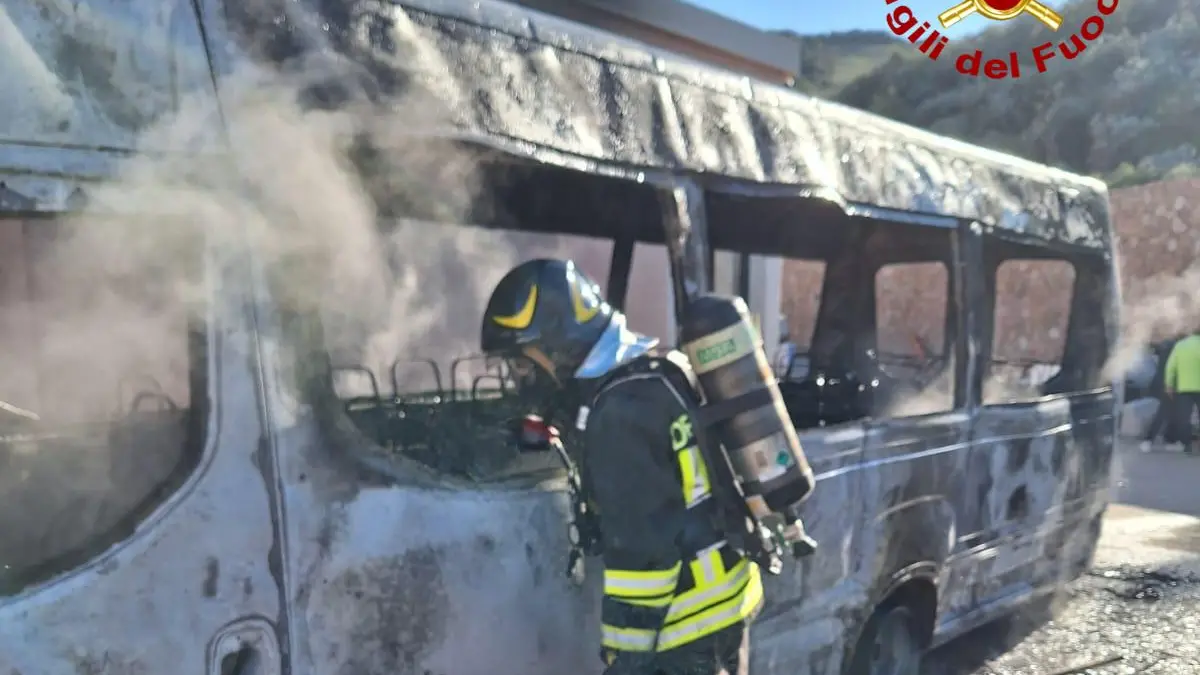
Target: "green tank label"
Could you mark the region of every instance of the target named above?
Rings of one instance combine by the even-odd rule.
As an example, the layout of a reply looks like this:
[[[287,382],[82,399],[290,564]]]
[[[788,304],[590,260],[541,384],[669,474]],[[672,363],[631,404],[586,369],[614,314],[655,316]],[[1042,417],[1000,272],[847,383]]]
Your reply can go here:
[[[714,370],[753,353],[756,343],[756,336],[752,327],[744,323],[739,323],[686,344],[682,346],[696,372],[703,373]]]
[[[702,349],[697,350],[697,360],[700,365],[705,366],[710,364],[715,361],[736,351],[736,342],[732,338],[716,345]]]

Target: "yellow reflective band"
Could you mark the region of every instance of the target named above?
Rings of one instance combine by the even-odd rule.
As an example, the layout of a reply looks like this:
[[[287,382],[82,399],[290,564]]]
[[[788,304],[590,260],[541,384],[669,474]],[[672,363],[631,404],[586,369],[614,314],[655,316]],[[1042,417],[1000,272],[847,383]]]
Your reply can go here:
[[[642,598],[624,597],[612,595],[608,596],[625,604],[642,607],[659,608],[665,607],[669,605],[673,602],[673,595],[670,591],[662,595],[650,598]]]
[[[717,582],[720,575],[724,574],[723,564],[719,549],[727,543],[723,541],[706,548],[699,552],[694,559],[688,563],[697,588],[708,587]]]
[[[706,587],[700,587],[677,596],[673,601],[666,620],[668,624],[709,606],[726,601],[733,595],[741,593],[743,588],[750,579],[752,573],[758,570],[752,564],[743,559],[733,567],[725,578],[713,585]]]
[[[680,469],[685,503],[689,506],[693,506],[707,498],[711,493],[707,470],[697,446],[692,446],[679,451],[677,455]]]
[[[537,286],[535,284],[531,289],[527,298],[522,308],[516,314],[509,316],[499,316],[493,317],[493,321],[497,324],[504,327],[519,330],[527,328],[530,324],[532,320],[536,304],[538,292]]]
[[[651,598],[673,593],[677,585],[682,565],[678,563],[668,570],[657,570],[649,571],[604,569],[604,594],[615,597],[638,598]]]
[[[657,633],[653,630],[624,628],[602,624],[602,646],[609,649],[630,652],[648,652],[655,649]]]
[[[750,618],[758,608],[763,599],[763,590],[760,577],[756,568],[743,593],[694,616],[664,628],[658,635],[657,651],[665,651],[689,643]]]

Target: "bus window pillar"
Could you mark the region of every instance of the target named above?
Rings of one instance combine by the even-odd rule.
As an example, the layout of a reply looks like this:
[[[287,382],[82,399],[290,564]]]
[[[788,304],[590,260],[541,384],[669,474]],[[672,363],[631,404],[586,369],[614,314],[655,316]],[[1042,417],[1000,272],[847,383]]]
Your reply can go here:
[[[675,288],[672,276],[671,266],[668,264],[662,266],[663,273],[665,277],[664,284],[667,291],[666,302],[664,306],[665,316],[663,333],[662,338],[667,345],[677,346],[677,329],[678,327],[675,309]]]
[[[715,293],[723,295],[735,295],[746,296],[746,291],[741,286],[741,261],[743,256],[735,252],[727,251],[715,251],[713,255],[712,286]]]
[[[749,308],[756,318],[768,357],[773,358],[778,348],[781,332],[780,319],[782,303],[781,288],[783,262],[781,258],[754,255],[749,257],[748,289],[745,295]]]

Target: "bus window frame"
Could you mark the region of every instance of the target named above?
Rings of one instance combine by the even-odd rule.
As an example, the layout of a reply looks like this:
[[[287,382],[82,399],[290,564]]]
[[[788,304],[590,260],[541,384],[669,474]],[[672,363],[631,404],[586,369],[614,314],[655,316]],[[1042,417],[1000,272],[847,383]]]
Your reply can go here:
[[[151,531],[186,500],[203,478],[217,451],[220,439],[222,352],[226,346],[223,321],[218,310],[226,301],[217,290],[216,279],[228,277],[216,271],[221,267],[240,267],[216,258],[213,250],[206,246],[197,262],[200,273],[197,287],[203,289],[203,311],[197,317],[187,317],[184,334],[189,364],[189,416],[186,420],[179,460],[164,479],[108,527],[88,535],[86,542],[57,554],[8,577],[0,578],[0,603],[32,596],[106,564],[128,547],[144,532]],[[71,220],[80,214],[58,211],[30,213],[0,213],[4,217],[30,222]],[[114,213],[92,214],[99,219],[125,217]]]
[[[707,277],[691,263],[704,241],[704,213],[692,196],[697,194],[693,183],[679,176],[597,170],[555,162],[535,162],[523,156],[491,152],[479,155],[486,186],[467,215],[451,223],[416,208],[410,212],[384,196],[380,219],[406,219],[423,222],[426,227],[463,227],[489,231],[505,231],[552,236],[562,235],[591,238],[611,243],[607,300],[619,309],[626,303],[634,253],[638,243],[665,245],[671,267],[677,322],[683,292],[693,293],[698,287],[707,290]],[[560,207],[581,209],[566,196],[534,218],[505,200],[538,183],[538,177],[572,177],[589,185],[608,180],[627,188],[652,190],[655,194],[653,218],[658,220],[654,227],[649,226],[649,213],[646,218],[564,218]],[[388,450],[349,417],[336,393],[324,329],[308,331],[310,343],[301,345],[299,352],[317,354],[316,366],[308,368],[309,395],[325,429],[341,438],[340,445],[353,448],[365,448],[376,456]],[[415,479],[401,467],[406,463],[414,463],[433,473],[441,486],[465,490],[492,489],[524,489],[541,484],[549,477],[543,472],[475,476],[444,469],[397,451],[402,460],[366,463],[365,470],[409,483]],[[521,206],[536,210],[554,190],[544,190],[538,204]],[[323,327],[325,318],[313,316],[306,320]],[[481,150],[468,140],[461,144],[470,149]],[[349,449],[346,456],[357,457],[362,453]],[[625,203],[620,200],[605,200],[610,204]],[[585,223],[593,223],[597,227],[580,227]],[[605,189],[590,187],[601,195]],[[569,224],[575,227],[555,227],[559,224]]]
[[[1110,321],[1114,300],[1108,277],[1112,276],[1112,257],[1109,251],[1059,242],[1053,242],[994,228],[976,228],[977,253],[972,265],[978,286],[978,303],[972,303],[980,322],[980,346],[977,356],[975,384],[978,397],[977,405],[990,407],[1025,404],[1112,390],[1112,382],[1098,382],[1060,392],[987,403],[983,399],[983,385],[990,372],[992,360],[998,269],[1007,261],[1035,261],[1064,262],[1071,266],[1073,275],[1069,308],[1059,372],[1042,386],[1060,377],[1072,377],[1071,373],[1083,369],[1086,373],[1077,373],[1080,377],[1099,376],[1114,346],[1114,327]],[[1104,339],[1098,350],[1098,358],[1089,356],[1082,331],[1088,330],[1088,314],[1098,309]],[[1093,307],[1084,297],[1089,282],[1096,282],[1101,295]],[[1090,279],[1098,271],[1101,279]]]

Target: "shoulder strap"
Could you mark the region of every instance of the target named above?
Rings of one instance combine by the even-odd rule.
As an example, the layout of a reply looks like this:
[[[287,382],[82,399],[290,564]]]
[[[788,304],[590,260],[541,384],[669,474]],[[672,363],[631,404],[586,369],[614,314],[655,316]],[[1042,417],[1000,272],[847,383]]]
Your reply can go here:
[[[602,395],[619,384],[637,379],[658,378],[664,380],[668,387],[683,406],[694,414],[702,402],[696,383],[684,361],[682,365],[672,357],[687,358],[673,352],[665,356],[648,356],[640,357],[618,367],[611,371],[598,387],[592,398],[593,403]]]

